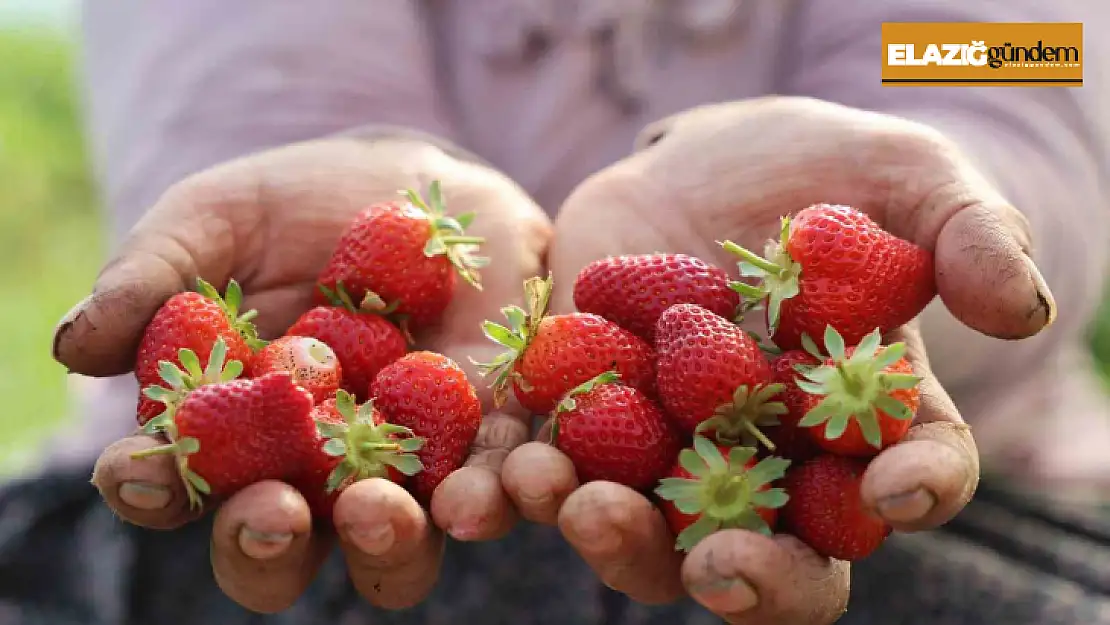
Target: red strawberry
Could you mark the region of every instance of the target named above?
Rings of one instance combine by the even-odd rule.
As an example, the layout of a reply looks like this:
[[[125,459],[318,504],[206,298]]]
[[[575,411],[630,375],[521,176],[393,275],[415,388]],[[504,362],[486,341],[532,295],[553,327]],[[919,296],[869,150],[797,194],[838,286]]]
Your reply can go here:
[[[651,487],[670,469],[681,447],[679,435],[658,406],[641,392],[620,383],[618,374],[608,371],[573,389],[560,403],[553,414],[552,437],[555,446],[572,460],[581,483],[599,480],[611,481],[639,490]]]
[[[482,325],[487,337],[506,348],[506,352],[489,363],[478,365],[482,375],[495,375],[493,386],[496,406],[506,402],[510,381],[516,397],[525,408],[536,414],[549,414],[571,389],[607,371],[616,370],[625,384],[654,398],[654,350],[642,339],[612,322],[591,313],[546,314],[552,286],[550,275],[546,280],[536,277],[525,281],[527,311],[515,306],[502,309],[509,322],[508,327],[488,321]]]
[[[774,481],[782,478],[790,462],[782,458],[768,457],[756,462],[756,449],[749,447],[730,447],[714,444],[698,434],[693,441],[693,449],[683,449],[669,476],[661,480],[655,492],[662,500],[661,507],[671,529],[677,535],[676,548],[687,552],[704,538],[721,529],[745,529],[770,535],[776,522],[777,510],[789,499],[783,489],[770,487]]]
[[[335,502],[342,490],[356,481],[372,478],[383,478],[402,484],[406,477],[417,473],[424,468],[414,452],[419,450],[424,441],[413,436],[408,428],[387,423],[371,401],[356,406],[354,397],[340,389],[334,397],[316,405],[312,414],[320,436],[314,453],[309,456],[297,477],[291,481],[306,498],[315,518],[330,520]]]
[[[822,556],[847,561],[859,560],[873,553],[891,533],[891,527],[879,518],[868,513],[863,507],[860,494],[860,485],[867,466],[866,461],[826,454],[815,458],[790,470],[783,483],[789,498],[781,513],[781,521],[784,528]]]
[[[812,396],[798,388],[797,379],[802,376],[798,368],[814,367],[822,363],[816,357],[803,350],[793,350],[785,352],[771,360],[772,377],[775,382],[783,385],[784,389],[776,398],[786,407],[786,411],[778,417],[779,424],[767,428],[763,431],[774,444],[776,454],[796,462],[804,461],[818,454],[820,450],[813,440],[806,428],[800,428],[798,424],[804,416]]]
[[[899,441],[907,432],[919,405],[918,376],[914,375],[912,367],[904,357],[905,343],[897,343],[880,348],[880,332],[876,329],[854,348],[846,349],[842,337],[829,326],[824,339],[831,356],[824,364],[803,374],[797,382],[798,388],[808,394],[804,418],[800,422],[821,448],[839,455],[865,457],[876,455],[879,451]]]
[[[781,402],[771,401],[784,387],[773,383],[770,366],[758,343],[747,333],[729,321],[695,304],[679,304],[669,308],[659,319],[655,343],[657,354],[657,383],[660,401],[682,430],[689,434],[698,431],[713,431],[721,442],[729,443],[758,441],[773,450],[773,446],[759,430],[759,426],[776,424],[778,416],[786,410]]]
[[[312,337],[330,346],[338,359],[342,375],[342,388],[352,394],[360,401],[365,401],[370,383],[381,369],[404,355],[408,347],[404,336],[398,328],[379,314],[356,308],[341,288],[338,300],[342,305],[316,307],[303,314],[287,331],[286,335]]]
[[[473,254],[484,238],[465,235],[464,230],[474,219],[473,213],[453,217],[447,216],[438,181],[431,184],[428,204],[414,191],[406,192],[407,200],[375,204],[360,212],[342,235],[330,260],[318,278],[318,284],[334,291],[341,282],[356,301],[361,301],[369,292],[394,306],[397,313],[404,316],[411,330],[436,324],[452,299],[458,275],[474,287],[480,288],[478,270],[489,261]],[[326,297],[318,296],[317,303],[326,303]]]
[[[636,334],[650,343],[654,341],[657,321],[666,309],[675,304],[688,303],[697,304],[716,314],[730,319],[736,314],[739,303],[739,295],[729,287],[729,279],[725,271],[698,258],[682,254],[655,254],[617,256],[598,260],[586,266],[578,275],[574,287],[574,301],[578,311],[597,314]]]
[[[341,365],[333,350],[317,338],[287,335],[273,341],[252,358],[250,366],[250,377],[258,377],[276,371],[287,371],[292,373],[296,382],[310,392],[315,402],[322,402],[333,396],[339,387],[341,379]]]
[[[252,379],[239,379],[202,386],[191,391],[175,409],[171,420],[164,429],[170,444],[134,453],[135,458],[167,453],[175,454],[191,506],[200,507],[202,494],[222,499],[253,483],[269,479],[283,479],[295,473],[316,444],[317,434],[311,415],[313,404],[310,394],[294,382],[293,376],[287,372],[279,372]]]
[[[768,243],[765,259],[730,242],[724,242],[724,248],[745,260],[740,265],[742,275],[760,280],[758,287],[735,282],[734,287],[750,298],[749,304],[767,299],[767,318],[772,340],[782,349],[799,349],[803,333],[818,338],[829,324],[839,330],[848,344],[855,344],[877,326],[885,333],[905,324],[919,314],[936,294],[933,258],[929,251],[885,231],[865,214],[847,206],[816,204],[801,211],[792,219],[784,217],[779,242]]]
[[[383,413],[389,423],[406,427],[424,440],[423,447],[416,453],[425,468],[411,479],[413,494],[423,503],[428,503],[436,487],[451,473],[462,466],[477,435],[482,418],[482,408],[474,388],[468,380],[464,371],[451,359],[433,352],[419,351],[407,355],[384,368],[374,379],[370,391],[376,407]]]
[[[151,385],[160,386],[163,382],[159,372],[162,360],[184,368],[191,378],[187,379],[190,387],[217,381],[203,377],[199,362],[208,362],[214,343],[221,337],[225,342],[227,360],[247,364],[252,356],[252,349],[262,346],[251,320],[257,314],[253,310],[240,314],[242,291],[236,281],[230,280],[223,298],[212,285],[198,277],[196,291],[177,293],[163,304],[146,327],[136,355],[135,374],[141,390]],[[165,410],[165,405],[140,394],[137,419],[141,426]],[[183,349],[189,350],[197,359],[191,362],[182,362],[178,356]]]

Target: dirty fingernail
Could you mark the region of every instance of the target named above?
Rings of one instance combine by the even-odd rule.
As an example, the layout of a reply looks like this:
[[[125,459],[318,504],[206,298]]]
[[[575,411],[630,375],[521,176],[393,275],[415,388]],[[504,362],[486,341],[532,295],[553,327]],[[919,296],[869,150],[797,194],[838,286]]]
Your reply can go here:
[[[1057,305],[1051,292],[1041,273],[1032,258],[1027,255],[1022,255],[1027,266],[1034,285],[1037,301],[1031,315],[1043,315],[1044,319],[1042,328],[1046,328],[1053,324],[1057,315]]]
[[[132,507],[143,510],[155,510],[164,508],[169,505],[172,495],[171,490],[164,486],[143,482],[124,482],[119,486],[118,495],[123,502]]]
[[[244,554],[254,559],[269,559],[279,556],[287,550],[293,539],[292,533],[284,532],[279,533],[271,532],[261,532],[245,526],[240,532],[239,539],[239,545]]]
[[[697,601],[717,614],[733,614],[752,610],[758,603],[758,596],[755,591],[745,580],[738,578],[733,578],[691,587],[691,593]]]
[[[879,514],[887,521],[900,522],[913,522],[922,518],[930,512],[936,504],[936,499],[931,493],[924,489],[919,488],[913,491],[880,499],[877,504]]]

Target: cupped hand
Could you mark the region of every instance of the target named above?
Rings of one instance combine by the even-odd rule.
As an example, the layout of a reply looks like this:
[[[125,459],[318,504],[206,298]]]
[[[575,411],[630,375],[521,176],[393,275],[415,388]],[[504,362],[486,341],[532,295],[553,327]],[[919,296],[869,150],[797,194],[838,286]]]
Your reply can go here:
[[[572,310],[572,281],[583,266],[605,255],[662,251],[690,253],[736,273],[735,262],[716,242],[729,239],[755,250],[778,232],[780,216],[820,202],[847,204],[865,211],[887,229],[934,252],[938,294],[949,311],[967,326],[994,337],[1017,339],[1032,336],[1052,322],[1056,305],[1030,257],[1030,232],[1025,218],[998,193],[949,140],[930,128],[904,120],[809,99],[777,97],[698,108],[657,123],[643,132],[632,155],[583,182],[561,208],[548,264],[556,279],[555,311]],[[502,476],[507,489],[525,518],[557,526],[606,584],[643,603],[670,602],[686,594],[734,625],[826,625],[838,619],[848,603],[849,564],[821,557],[793,537],[729,530],[710,535],[683,558],[661,514],[643,494],[608,482],[579,485],[570,461],[550,445],[534,442],[518,447],[507,459]],[[930,370],[920,333],[913,324],[898,331],[921,382],[921,405],[912,429],[902,442],[883,451],[871,464],[862,483],[863,503],[900,532],[931,529],[951,519],[970,500],[979,479],[978,453],[968,427]]]
[[[193,287],[198,276],[217,286],[234,277],[245,291],[244,309],[257,308],[259,330],[265,339],[279,335],[311,305],[315,279],[347,224],[360,209],[374,202],[395,199],[401,189],[425,190],[433,180],[440,180],[450,214],[478,213],[469,233],[487,238],[482,253],[492,261],[482,274],[483,291],[460,282],[441,327],[418,341],[470,368],[468,357],[482,358],[490,343],[481,335],[480,322],[520,296],[522,280],[537,273],[550,231],[549,221],[521,189],[491,169],[447,155],[442,150],[417,141],[339,138],[316,141],[262,153],[206,170],[172,187],[145,215],[98,277],[92,293],[60,322],[55,339],[54,356],[72,371],[93,376],[124,374],[132,368],[142,331],[160,305],[174,293]],[[340,495],[334,511],[335,532],[314,526],[305,500],[296,490],[280,482],[259,482],[217,506],[211,558],[217,583],[233,600],[259,613],[279,611],[293,603],[310,582],[336,539],[342,547],[353,584],[369,602],[385,608],[400,608],[420,602],[436,581],[445,532],[460,540],[485,540],[502,536],[515,521],[515,510],[504,494],[498,473],[509,450],[528,439],[528,425],[518,412],[503,410],[486,416],[466,465],[448,477],[433,494],[430,517],[404,489],[382,478],[357,482]],[[132,459],[130,453],[160,444],[153,438],[136,434],[109,447],[97,462],[93,481],[107,502],[123,519],[148,528],[173,529],[196,518],[169,457]],[[488,389],[475,377],[480,394]]]

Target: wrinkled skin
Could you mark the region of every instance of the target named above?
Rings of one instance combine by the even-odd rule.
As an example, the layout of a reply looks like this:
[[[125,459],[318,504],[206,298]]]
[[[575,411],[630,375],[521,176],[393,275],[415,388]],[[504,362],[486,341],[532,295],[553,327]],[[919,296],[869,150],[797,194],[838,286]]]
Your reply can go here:
[[[99,377],[129,372],[143,328],[163,301],[194,284],[197,275],[218,286],[234,276],[246,292],[245,308],[258,308],[261,335],[273,339],[310,307],[316,277],[350,218],[368,203],[395,199],[400,188],[426,189],[433,179],[441,180],[450,211],[479,213],[470,233],[489,238],[484,250],[494,265],[485,273],[482,293],[461,283],[442,328],[418,338],[424,347],[442,352],[467,366],[469,355],[484,361],[496,352],[480,332],[480,320],[498,317],[500,307],[520,300],[522,280],[540,272],[540,259],[550,233],[550,223],[537,206],[514,184],[489,169],[455,160],[434,147],[398,141],[371,143],[345,138],[305,143],[255,155],[202,172],[174,186],[149,210],[99,276],[92,292],[59,323],[54,348],[56,358],[74,372]],[[527,440],[529,429],[519,410],[511,407],[487,415],[466,466],[449,475],[433,495],[430,517],[404,489],[382,478],[358,482],[339,495],[334,512],[335,531],[313,530],[306,500],[292,487],[274,481],[255,484],[215,507],[212,561],[216,580],[227,595],[250,610],[275,613],[293,604],[313,578],[323,558],[337,540],[343,549],[353,584],[370,603],[387,608],[407,607],[421,601],[437,580],[445,532],[460,540],[488,540],[505,534],[517,517],[500,484],[500,466],[509,449]],[[112,444],[98,460],[93,479],[108,505],[125,520],[150,528],[171,529],[194,519],[169,457],[132,461],[129,453],[159,444],[154,438],[136,435]],[[488,386],[472,376],[481,391]]]
[[[754,250],[776,233],[780,214],[820,202],[847,203],[866,211],[885,228],[935,252],[937,284],[943,304],[964,324],[989,336],[1016,339],[1032,336],[1051,323],[1056,305],[1029,257],[1030,235],[1026,219],[978,174],[951,143],[931,129],[898,119],[802,98],[767,98],[699,108],[662,121],[643,131],[634,154],[584,181],[560,209],[549,263],[557,284],[554,310],[570,309],[573,277],[590,261],[611,254],[666,251],[692,254],[734,270],[735,262],[714,243],[726,237]],[[531,442],[512,451],[503,468],[503,482],[525,519],[556,525],[606,584],[643,603],[669,602],[687,594],[732,625],[829,625],[845,611],[849,593],[849,565],[822,558],[790,536],[769,538],[737,530],[722,531],[701,542],[684,558],[673,550],[673,541],[661,514],[640,494],[612,483],[596,482],[578,488],[570,461],[550,446]],[[931,373],[919,333],[913,323],[890,338],[905,340],[915,371],[923,377],[920,412],[906,439],[877,456],[862,480],[862,501],[900,532],[932,529],[953,517],[970,500],[980,478],[976,445],[950,398]]]

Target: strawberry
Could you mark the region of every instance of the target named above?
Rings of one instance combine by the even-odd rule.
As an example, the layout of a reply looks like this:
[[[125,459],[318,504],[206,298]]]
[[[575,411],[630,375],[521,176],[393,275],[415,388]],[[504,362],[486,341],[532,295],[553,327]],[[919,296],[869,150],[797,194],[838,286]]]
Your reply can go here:
[[[356,307],[341,286],[336,295],[337,305],[315,307],[306,312],[287,330],[286,335],[312,337],[328,345],[337,356],[342,374],[342,388],[352,394],[360,401],[365,401],[370,383],[382,368],[406,354],[408,346],[401,330],[366,304]]]
[[[642,491],[655,484],[671,467],[681,447],[680,436],[664,415],[660,407],[638,390],[621,384],[617,372],[606,372],[571,390],[556,407],[552,422],[552,438],[554,445],[572,460],[580,483],[602,480],[618,483]]]
[[[662,479],[655,492],[660,497],[662,510],[670,528],[676,535],[676,550],[688,551],[704,538],[721,529],[745,529],[770,535],[776,522],[777,510],[787,502],[787,494],[780,488],[771,488],[773,481],[782,478],[790,462],[782,458],[770,457],[756,461],[756,448],[718,446],[699,434],[693,438],[693,448],[682,450],[668,477]]]
[[[655,344],[657,355],[657,384],[660,401],[685,433],[713,431],[720,442],[749,444],[758,441],[773,450],[773,445],[762,433],[758,427],[778,424],[777,417],[787,411],[782,402],[770,401],[783,390],[783,385],[773,383],[770,365],[759,345],[750,335],[729,321],[695,304],[678,304],[667,309],[658,321]]]
[[[783,482],[790,499],[781,511],[780,519],[784,529],[805,543],[821,556],[848,561],[859,560],[874,552],[885,540],[892,530],[883,520],[868,513],[863,506],[859,488],[868,463],[862,460],[826,454],[819,456],[791,469]]]
[[[313,453],[308,457],[297,477],[290,481],[306,498],[315,518],[330,519],[335,502],[342,490],[356,481],[372,478],[384,478],[400,484],[424,468],[414,452],[420,449],[424,441],[414,436],[408,428],[385,422],[381,414],[370,401],[357,406],[354,397],[345,391],[339,390],[334,397],[316,405],[312,413],[320,437]]]
[[[428,503],[436,487],[451,473],[462,466],[478,433],[482,418],[482,408],[474,388],[459,365],[449,358],[433,352],[417,351],[409,354],[382,369],[374,379],[370,390],[375,405],[391,424],[405,427],[424,440],[423,447],[416,453],[425,468],[411,479],[412,491],[422,503]]]
[[[162,454],[174,454],[191,506],[197,508],[201,506],[201,495],[222,499],[253,483],[269,479],[284,479],[294,473],[311,452],[317,439],[316,428],[311,415],[313,404],[310,394],[299,386],[289,372],[277,372],[251,379],[237,379],[209,384],[193,389],[165,417],[164,433],[169,440],[168,444],[133,453],[133,459]],[[215,368],[218,363],[210,360],[209,368]]]
[[[736,281],[732,287],[749,299],[745,307],[767,300],[766,315],[772,341],[782,349],[799,349],[803,333],[818,338],[827,326],[837,327],[848,344],[855,344],[877,326],[885,333],[903,325],[918,315],[936,294],[933,258],[929,251],[885,231],[864,213],[846,206],[818,204],[802,210],[793,218],[783,218],[779,242],[768,242],[765,259],[731,242],[722,243],[725,249],[741,257],[740,269],[743,276],[758,279],[758,286]]]
[[[616,370],[623,382],[650,397],[655,397],[654,370],[655,352],[647,342],[614,323],[594,314],[580,312],[556,315],[546,314],[553,283],[550,276],[545,279],[535,277],[525,281],[526,310],[513,306],[502,309],[509,323],[508,327],[487,321],[482,325],[486,336],[508,350],[490,362],[477,365],[483,376],[493,375],[494,404],[499,407],[506,401],[510,385],[520,404],[535,414],[549,414],[571,389],[607,371]]]
[[[166,406],[147,397],[141,391],[149,386],[162,384],[160,369],[162,360],[182,368],[191,376],[184,379],[189,388],[217,381],[202,377],[199,362],[209,360],[216,339],[224,339],[228,360],[245,364],[251,361],[253,350],[263,346],[251,321],[257,312],[253,310],[240,314],[242,291],[237,282],[231,279],[223,296],[211,285],[198,277],[196,291],[178,293],[167,300],[160,308],[146,327],[136,354],[135,374],[141,390],[137,414],[141,426],[164,411]],[[189,350],[196,358],[187,364],[178,358],[182,349]]]
[[[475,219],[473,213],[453,217],[446,215],[440,185],[437,180],[431,184],[427,203],[414,191],[405,192],[406,200],[380,203],[365,208],[356,216],[339,240],[332,256],[318,278],[318,284],[333,291],[341,282],[357,302],[370,294],[391,305],[412,330],[436,324],[452,299],[458,275],[475,288],[481,288],[478,270],[488,264],[488,259],[473,255],[484,238],[465,235],[464,229]],[[326,298],[321,295],[316,298],[319,305],[327,302]]]
[[[573,295],[576,308],[582,312],[598,314],[643,338],[649,343],[653,342],[658,319],[669,306],[682,303],[697,304],[722,317],[731,318],[736,314],[739,303],[739,295],[729,287],[727,272],[698,258],[682,254],[667,254],[657,253],[612,257],[594,261],[581,270],[575,282]]]
[[[801,428],[798,424],[805,414],[812,396],[797,387],[797,379],[801,374],[799,370],[807,370],[823,362],[805,350],[792,350],[783,353],[772,359],[770,363],[774,382],[782,385],[784,389],[776,398],[786,407],[786,411],[779,416],[779,424],[766,428],[765,433],[773,443],[776,454],[796,462],[803,461],[815,456],[820,450],[811,437],[806,428]]]
[[[830,326],[826,331],[824,340],[831,356],[823,364],[804,373],[796,382],[799,389],[806,392],[805,415],[799,423],[821,448],[838,455],[865,457],[876,455],[879,451],[899,441],[907,432],[919,405],[918,376],[914,375],[912,366],[904,357],[905,343],[895,343],[880,349],[880,331],[876,329],[854,348],[846,349],[841,335]]]
[[[341,365],[333,350],[317,338],[287,335],[273,341],[256,354],[250,364],[250,377],[258,377],[276,371],[287,371],[291,373],[298,384],[310,392],[315,402],[322,402],[333,396],[339,387],[341,379]]]

